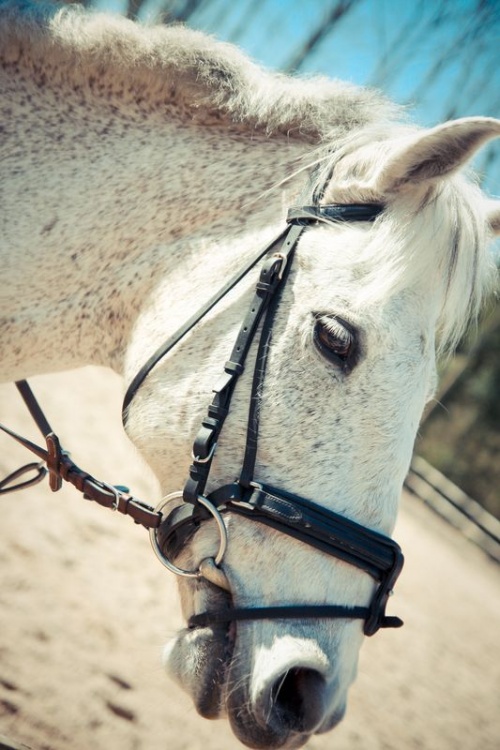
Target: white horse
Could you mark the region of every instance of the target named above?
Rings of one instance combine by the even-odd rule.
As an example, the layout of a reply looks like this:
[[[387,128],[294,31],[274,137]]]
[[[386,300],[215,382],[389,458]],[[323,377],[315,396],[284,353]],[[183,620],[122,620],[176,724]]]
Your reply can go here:
[[[1,328],[2,378],[8,380],[93,363],[110,366],[128,382],[151,353],[251,256],[283,227],[286,207],[297,202],[305,185],[306,203],[322,189],[321,204],[382,204],[384,209],[374,222],[317,222],[302,234],[277,313],[261,402],[261,426],[255,478],[310,499],[384,534],[391,534],[420,416],[435,387],[435,354],[451,349],[494,285],[495,271],[487,249],[491,235],[500,231],[500,207],[458,173],[481,146],[500,134],[500,120],[469,117],[426,130],[407,125],[398,109],[373,92],[322,79],[301,81],[262,71],[232,47],[183,28],[143,28],[125,20],[39,2],[0,1]],[[364,635],[361,621],[342,619],[268,620],[183,630],[165,652],[168,668],[207,718],[227,714],[238,738],[254,748],[300,747],[311,734],[330,730],[342,717]],[[129,409],[127,431],[160,479],[165,494],[182,487],[188,471],[192,442],[246,309],[256,275],[252,271],[167,355],[143,382]],[[365,572],[248,519],[227,514],[229,543],[222,565],[234,606],[297,604],[369,605],[376,584]],[[231,481],[240,473],[252,372],[241,375],[213,461],[209,490]],[[184,616],[216,608],[228,595],[200,577],[180,581]],[[206,522],[175,562],[191,569],[216,552],[218,535],[214,522]]]

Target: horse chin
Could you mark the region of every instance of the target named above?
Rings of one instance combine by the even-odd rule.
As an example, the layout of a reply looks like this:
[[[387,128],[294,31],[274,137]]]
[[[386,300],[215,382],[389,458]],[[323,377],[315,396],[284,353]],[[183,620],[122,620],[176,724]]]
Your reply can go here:
[[[164,663],[168,673],[192,699],[199,714],[204,718],[215,719],[225,714],[224,697],[228,665],[231,661],[234,645],[234,626],[222,624],[201,628],[182,630],[164,649]],[[201,580],[195,584],[195,591],[189,596],[190,604],[184,608],[190,611],[188,615],[227,608],[231,601],[229,594]]]
[[[204,718],[213,719],[219,718],[224,712],[223,702],[225,678],[228,663],[230,659],[230,652],[228,645],[227,629],[222,626],[217,626],[197,629],[193,631],[184,631],[170,644],[165,648],[165,663],[170,676],[190,695],[199,714]]]

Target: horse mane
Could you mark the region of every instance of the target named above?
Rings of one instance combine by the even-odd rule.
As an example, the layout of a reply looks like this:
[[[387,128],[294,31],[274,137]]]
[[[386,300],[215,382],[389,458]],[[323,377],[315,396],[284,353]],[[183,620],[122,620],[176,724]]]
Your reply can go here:
[[[36,74],[39,63],[43,61],[46,76],[50,65],[59,66],[56,77],[66,76],[75,82],[93,81],[97,75],[104,96],[111,86],[114,99],[125,92],[144,104],[148,103],[157,108],[176,101],[197,112],[197,120],[224,118],[269,135],[277,133],[318,144],[336,128],[342,132],[377,121],[394,119],[401,110],[378,92],[322,77],[296,78],[264,70],[231,44],[220,42],[205,34],[181,26],[149,25],[132,22],[119,16],[93,12],[75,5],[66,6],[45,0],[0,0],[0,56],[12,60],[21,55],[29,56]]]
[[[268,137],[284,137],[312,144],[308,165],[317,164],[316,177],[318,185],[337,171],[344,155],[366,146],[368,168],[375,168],[381,147],[390,148],[391,140],[408,131],[404,110],[373,90],[322,77],[298,78],[264,70],[233,46],[182,26],[142,25],[114,15],[91,12],[78,6],[57,4],[48,0],[0,0],[0,64],[8,71],[25,67],[31,80],[44,86],[53,77],[55,87],[71,86],[75,91],[90,87],[93,94],[113,103],[121,101],[140,109],[144,116],[180,111],[186,118],[210,125],[224,122],[225,126]],[[435,184],[424,205],[406,204],[396,218],[384,217],[385,226],[367,246],[358,262],[371,269],[363,296],[363,301],[407,287],[436,268],[446,281],[444,301],[438,325],[441,349],[453,348],[470,318],[476,315],[494,277],[492,261],[487,252],[486,224],[481,192],[458,175]]]

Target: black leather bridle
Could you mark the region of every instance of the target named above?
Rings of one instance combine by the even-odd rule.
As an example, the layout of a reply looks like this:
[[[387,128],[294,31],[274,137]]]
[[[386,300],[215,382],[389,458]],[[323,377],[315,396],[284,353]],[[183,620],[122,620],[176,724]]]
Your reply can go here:
[[[372,635],[381,627],[398,627],[403,624],[400,618],[385,616],[386,604],[403,565],[401,548],[391,538],[374,531],[305,498],[259,483],[254,476],[258,444],[260,395],[264,381],[270,342],[281,290],[287,280],[298,240],[307,226],[317,222],[373,221],[384,209],[380,204],[344,205],[335,204],[293,207],[288,211],[287,228],[253,259],[151,356],[132,381],[125,395],[123,406],[123,419],[125,425],[130,404],[146,377],[160,360],[263,258],[263,263],[253,297],[221,379],[213,389],[214,395],[193,446],[193,460],[183,493],[173,493],[177,500],[182,496],[183,504],[167,511],[164,500],[155,510],[131,496],[126,488],[113,486],[96,479],[76,466],[61,446],[26,381],[20,381],[16,384],[46,442],[45,450],[0,424],[1,428],[39,457],[42,463],[30,463],[0,482],[0,493],[23,488],[40,480],[48,469],[51,489],[58,490],[63,479],[77,487],[87,498],[131,516],[149,530],[154,549],[165,566],[182,576],[201,577],[203,571],[184,571],[171,562],[202,524],[211,517],[217,522],[221,539],[216,565],[222,561],[227,541],[227,533],[223,518],[226,513],[241,515],[266,525],[358,568],[370,575],[378,585],[369,606],[313,605],[276,606],[253,608],[232,608],[195,615],[189,619],[188,627],[195,628],[239,620],[325,618],[363,619],[365,635]],[[258,334],[259,342],[252,383],[245,451],[239,480],[206,493],[206,487],[219,436],[229,409],[236,382],[243,371],[250,346]],[[14,484],[25,472],[35,471],[35,477]]]
[[[379,584],[369,607],[334,605],[311,605],[240,608],[200,614],[190,618],[189,627],[199,627],[221,622],[270,618],[305,618],[332,617],[364,620],[364,633],[371,636],[381,627],[398,627],[403,624],[399,618],[385,616],[386,603],[404,563],[400,547],[391,539],[306,499],[282,490],[260,484],[254,476],[258,444],[260,395],[264,381],[268,354],[280,293],[287,280],[298,240],[307,226],[319,222],[373,221],[384,209],[380,204],[338,205],[292,207],[287,216],[288,228],[258,256],[264,259],[253,296],[221,378],[214,388],[214,396],[193,445],[193,459],[182,496],[183,505],[167,514],[159,528],[151,532],[153,546],[164,563],[173,559],[205,520],[215,517],[225,546],[225,526],[219,514],[234,513],[262,523],[359,568],[370,575]],[[220,487],[206,495],[205,491],[219,436],[229,409],[236,382],[244,369],[247,355],[260,323],[259,343],[252,383],[244,457],[239,479],[233,483]],[[178,342],[191,326],[162,346],[134,378],[124,398],[124,410],[128,407],[141,384],[154,365]],[[196,323],[234,284],[235,280],[194,317]],[[172,564],[166,566],[178,574],[198,575],[183,570]],[[217,563],[224,557],[221,549]]]

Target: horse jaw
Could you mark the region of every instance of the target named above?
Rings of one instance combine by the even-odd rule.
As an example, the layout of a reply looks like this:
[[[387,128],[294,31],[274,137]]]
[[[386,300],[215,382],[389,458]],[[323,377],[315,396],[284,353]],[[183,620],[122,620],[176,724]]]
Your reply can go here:
[[[234,644],[234,628],[228,628],[227,623],[193,630],[186,629],[166,645],[164,651],[164,662],[170,676],[190,695],[199,714],[205,718],[212,719],[217,718],[225,713],[223,696],[223,688],[226,678],[227,666],[232,657]],[[210,610],[221,610],[230,604],[229,593],[201,579],[195,580],[183,581],[180,586],[183,613],[186,618]]]

